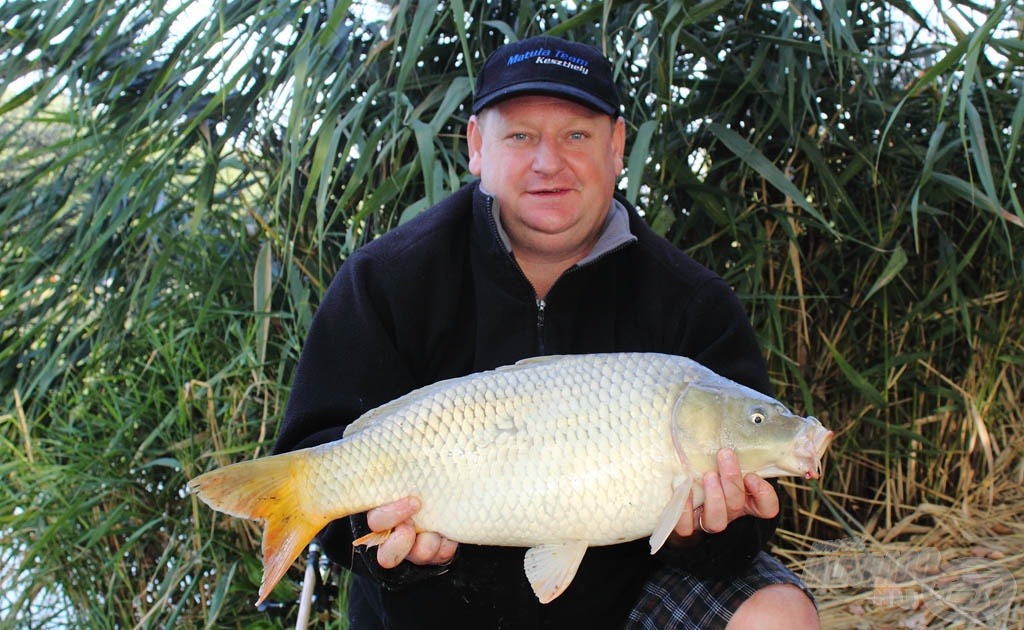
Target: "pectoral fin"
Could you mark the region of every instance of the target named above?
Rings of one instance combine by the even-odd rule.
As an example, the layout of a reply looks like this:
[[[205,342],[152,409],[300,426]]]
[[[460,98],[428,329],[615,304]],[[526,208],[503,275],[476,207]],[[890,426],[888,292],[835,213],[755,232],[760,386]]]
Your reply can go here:
[[[684,476],[676,483],[670,500],[660,516],[656,527],[650,538],[651,555],[655,554],[663,545],[677,524],[685,508],[686,502],[692,486],[692,481],[689,476]]]
[[[539,601],[545,604],[555,599],[569,586],[575,575],[588,547],[587,541],[575,541],[562,544],[552,544],[531,548],[526,552],[524,563],[526,575]]]

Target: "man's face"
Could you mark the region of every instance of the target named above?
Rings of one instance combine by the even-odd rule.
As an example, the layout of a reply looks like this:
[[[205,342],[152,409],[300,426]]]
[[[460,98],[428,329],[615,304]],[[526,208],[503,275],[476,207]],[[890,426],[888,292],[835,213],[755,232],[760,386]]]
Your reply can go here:
[[[622,170],[625,135],[624,120],[610,117],[573,102],[549,96],[529,95],[506,100],[471,118],[467,132],[470,151],[470,172],[480,177],[483,189],[496,197],[500,206],[502,222],[518,255],[553,257],[575,257],[573,250],[585,249],[579,257],[585,255],[597,238],[611,204],[616,180]]]

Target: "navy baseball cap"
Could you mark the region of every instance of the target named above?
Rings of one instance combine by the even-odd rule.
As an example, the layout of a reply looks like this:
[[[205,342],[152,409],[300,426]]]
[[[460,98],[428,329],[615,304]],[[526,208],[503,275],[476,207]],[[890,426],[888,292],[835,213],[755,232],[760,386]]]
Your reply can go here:
[[[548,36],[537,36],[502,46],[488,56],[477,77],[471,113],[476,114],[485,108],[512,97],[533,94],[550,95],[575,101],[600,112],[614,116],[620,115],[621,104],[612,76],[612,67],[607,58],[595,47]]]

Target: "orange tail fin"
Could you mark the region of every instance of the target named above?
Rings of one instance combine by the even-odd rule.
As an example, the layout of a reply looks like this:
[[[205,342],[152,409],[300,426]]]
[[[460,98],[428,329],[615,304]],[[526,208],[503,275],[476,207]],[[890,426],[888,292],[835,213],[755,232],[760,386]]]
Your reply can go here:
[[[263,602],[310,540],[331,520],[320,514],[311,513],[304,503],[304,492],[308,454],[296,452],[267,457],[226,466],[203,474],[188,482],[189,489],[213,509],[237,517],[263,521],[264,529],[262,544],[264,572],[257,605]]]

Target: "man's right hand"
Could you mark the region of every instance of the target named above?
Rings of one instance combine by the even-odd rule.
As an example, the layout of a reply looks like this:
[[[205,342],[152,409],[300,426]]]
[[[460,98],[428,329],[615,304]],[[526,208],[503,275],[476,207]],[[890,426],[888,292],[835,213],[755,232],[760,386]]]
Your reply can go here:
[[[380,533],[388,533],[386,539],[378,546],[377,559],[381,567],[388,569],[398,566],[404,559],[418,565],[441,565],[452,561],[457,549],[457,543],[434,532],[417,532],[410,518],[421,508],[420,500],[415,497],[406,497],[397,501],[374,508],[367,513],[367,522],[371,530]]]

